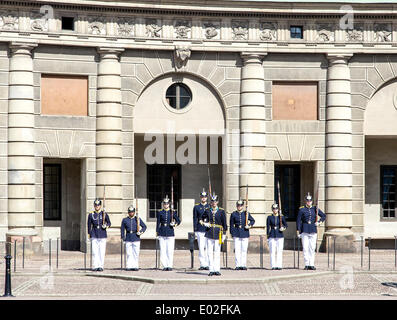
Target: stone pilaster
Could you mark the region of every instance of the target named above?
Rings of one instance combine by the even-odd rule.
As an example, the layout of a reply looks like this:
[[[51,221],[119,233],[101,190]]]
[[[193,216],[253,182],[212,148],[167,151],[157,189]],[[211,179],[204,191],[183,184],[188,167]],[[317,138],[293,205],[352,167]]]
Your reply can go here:
[[[12,42],[10,46],[9,87],[8,120],[8,229],[7,236],[30,236],[37,235],[35,228],[35,160],[34,137],[34,116],[33,67],[32,50],[38,45],[33,43],[20,43]]]
[[[339,235],[351,235],[352,219],[352,122],[351,99],[350,71],[348,62],[352,55],[339,54],[329,54],[328,57],[329,62],[327,80],[327,95],[326,148],[326,208],[325,208],[327,216],[326,225],[326,234]]]
[[[107,213],[112,217],[123,212],[122,205],[122,200],[123,196],[122,189],[122,116],[121,93],[121,66],[119,60],[119,56],[124,49],[108,48],[99,48],[98,51],[100,58],[98,69],[97,96],[96,119],[96,196],[102,198],[103,196],[104,187],[106,186],[106,200],[105,205]]]
[[[240,145],[240,198],[245,199],[246,193],[246,186],[248,186],[249,211],[255,215],[263,215],[266,211],[265,205],[267,180],[266,169],[266,163],[264,154],[265,146],[265,93],[264,70],[262,62],[266,54],[259,54],[243,53],[241,56],[243,60],[241,79],[240,116],[240,130],[241,134]],[[255,219],[260,223],[256,223],[256,227],[264,227],[261,222],[261,219]]]

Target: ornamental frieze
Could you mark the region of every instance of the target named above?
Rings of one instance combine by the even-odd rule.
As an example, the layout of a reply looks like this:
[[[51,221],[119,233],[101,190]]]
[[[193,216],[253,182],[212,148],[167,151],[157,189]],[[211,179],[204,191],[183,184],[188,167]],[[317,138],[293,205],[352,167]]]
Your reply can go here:
[[[104,18],[100,17],[90,17],[88,20],[88,30],[89,34],[96,35],[106,35],[106,22]]]
[[[357,25],[356,26],[355,24],[354,29],[348,29],[346,32],[346,41],[349,42],[363,42],[364,38],[363,26]]]
[[[5,13],[1,13],[0,20],[0,29],[5,30],[18,30],[19,26],[18,25],[18,21],[19,21],[17,13],[12,13],[9,12]]]
[[[150,38],[160,38],[161,34],[160,33],[162,28],[161,25],[157,19],[146,19],[146,36]]]
[[[319,24],[317,27],[317,34],[316,41],[321,42],[334,42],[335,40],[335,35],[334,28],[332,24]]]
[[[248,40],[248,21],[232,21],[232,28],[233,40]]]
[[[374,33],[375,31],[374,40],[377,42],[391,42],[392,40],[391,24],[375,24],[374,27]]]
[[[259,36],[261,41],[276,41],[277,39],[277,25],[273,23],[269,23],[265,22],[267,23],[261,23],[260,26],[260,34]]]
[[[186,39],[191,38],[191,29],[190,22],[188,21],[177,20],[175,23],[174,29],[175,35],[177,39]]]
[[[123,19],[120,19],[117,25],[117,31],[118,35],[125,37],[133,37],[134,35],[134,27],[135,23],[134,20],[126,18],[121,18]]]
[[[204,35],[206,39],[210,39],[219,38],[220,30],[220,23],[212,22],[205,22],[203,23],[204,31]]]

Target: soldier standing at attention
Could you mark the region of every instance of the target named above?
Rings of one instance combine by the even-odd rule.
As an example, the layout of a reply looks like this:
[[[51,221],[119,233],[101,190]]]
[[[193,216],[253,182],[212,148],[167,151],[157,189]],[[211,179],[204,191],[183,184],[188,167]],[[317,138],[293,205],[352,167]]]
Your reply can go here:
[[[211,206],[206,210],[202,216],[202,220],[200,220],[200,224],[206,226],[207,230],[205,235],[207,242],[207,249],[209,265],[209,276],[217,275],[217,276],[221,275],[220,270],[220,256],[221,244],[224,240],[226,236],[225,234],[227,230],[226,217],[225,211],[221,208],[218,207],[218,196],[214,193],[211,197]]]
[[[145,232],[147,228],[143,221],[135,215],[135,208],[131,206],[128,209],[128,216],[122,220],[121,227],[121,237],[126,243],[126,271],[139,271],[139,263],[140,241],[140,236]],[[139,219],[139,224],[140,230],[138,230],[138,226],[137,219]]]
[[[301,207],[300,208],[298,213],[296,225],[297,225],[297,235],[302,238],[302,243],[305,266],[304,270],[316,270],[314,264],[315,256],[315,252],[317,237],[317,226],[319,226],[321,222],[325,221],[326,215],[319,209],[312,205],[312,198],[309,193],[305,198],[306,205]],[[318,220],[317,216],[316,211],[318,211]]]
[[[159,238],[160,248],[160,260],[163,267],[163,271],[171,271],[173,266],[173,256],[174,252],[175,240],[174,228],[180,224],[180,220],[176,211],[171,211],[170,206],[170,200],[167,195],[163,202],[163,209],[157,213],[156,234]]]
[[[196,235],[199,249],[199,256],[200,266],[199,270],[209,270],[208,263],[208,258],[206,242],[205,234],[206,230],[205,226],[200,224],[200,220],[202,220],[202,216],[205,211],[209,208],[207,201],[207,194],[204,190],[200,194],[200,198],[201,202],[195,205],[193,209],[193,226],[195,234]],[[203,222],[208,222],[207,220]]]
[[[285,231],[288,226],[284,216],[280,216],[279,207],[277,203],[272,205],[272,215],[268,216],[266,225],[267,227],[267,235],[269,247],[270,255],[270,261],[272,270],[282,270],[282,259],[284,243],[284,236],[283,231]],[[281,223],[279,222],[281,218]]]
[[[109,217],[106,213],[104,207],[102,211],[101,209],[102,201],[97,198],[94,202],[94,211],[90,212],[88,218],[87,222],[88,226],[87,230],[91,241],[93,264],[93,271],[103,271],[104,264],[104,260],[106,248],[107,230],[111,225]]]
[[[239,200],[236,202],[237,210],[232,213],[230,217],[230,232],[234,240],[235,256],[235,263],[236,265],[235,270],[247,270],[247,257],[249,234],[249,229],[254,225],[255,221],[254,219],[247,211],[243,210],[244,202],[243,200]],[[245,216],[248,214],[248,217]]]

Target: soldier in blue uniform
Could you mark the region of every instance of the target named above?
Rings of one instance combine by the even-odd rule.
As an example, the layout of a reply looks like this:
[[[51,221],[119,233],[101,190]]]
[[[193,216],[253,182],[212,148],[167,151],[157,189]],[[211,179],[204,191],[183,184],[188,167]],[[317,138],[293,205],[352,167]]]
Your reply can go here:
[[[221,244],[226,237],[227,226],[226,221],[226,215],[224,209],[218,207],[218,196],[214,193],[211,197],[211,204],[210,208],[206,209],[202,216],[202,220],[200,220],[200,224],[204,225],[207,229],[205,235],[207,242],[207,249],[209,265],[209,276],[217,275],[221,275],[220,270],[220,256]]]
[[[195,234],[196,235],[199,249],[199,258],[200,266],[199,270],[209,270],[208,263],[208,258],[206,242],[205,234],[206,230],[206,227],[200,224],[200,220],[202,220],[202,216],[205,210],[209,208],[207,201],[207,193],[203,190],[200,194],[200,198],[201,202],[195,205],[193,209],[193,226]]]
[[[284,243],[284,232],[288,226],[285,217],[280,215],[279,208],[278,204],[272,204],[272,215],[268,216],[266,224],[267,230],[267,235],[270,254],[270,262],[272,270],[282,270],[282,259]],[[280,222],[280,216],[281,216],[281,225]]]
[[[139,263],[140,241],[140,236],[145,232],[147,228],[141,218],[139,218],[139,231],[137,221],[138,217],[135,214],[135,208],[131,206],[128,209],[128,217],[124,218],[121,223],[121,238],[125,241],[126,247],[126,271],[139,271]]]
[[[306,205],[299,208],[296,225],[297,227],[297,235],[302,238],[302,243],[305,266],[304,270],[316,270],[314,264],[315,256],[315,252],[317,237],[317,226],[319,226],[321,222],[325,221],[326,215],[318,208],[318,221],[316,215],[316,207],[312,205],[312,198],[309,193],[305,198]]]
[[[93,263],[93,271],[103,271],[104,263],[105,252],[106,250],[107,230],[111,225],[109,217],[106,213],[104,207],[101,211],[102,201],[97,198],[94,202],[94,211],[90,212],[88,216],[87,224],[87,228],[89,236],[91,243]]]
[[[235,258],[235,263],[236,265],[235,270],[247,270],[247,256],[249,237],[249,229],[254,225],[255,221],[251,214],[244,210],[244,201],[239,199],[236,203],[237,210],[233,212],[230,216],[230,233],[234,240]],[[248,221],[247,220],[248,224],[246,224],[246,217]],[[248,213],[248,219],[246,216]]]
[[[167,195],[163,202],[163,209],[157,213],[156,236],[158,236],[160,245],[160,260],[163,267],[163,271],[171,271],[173,266],[173,256],[174,252],[175,240],[174,228],[180,224],[180,220],[176,211],[171,212],[170,205],[170,200]]]

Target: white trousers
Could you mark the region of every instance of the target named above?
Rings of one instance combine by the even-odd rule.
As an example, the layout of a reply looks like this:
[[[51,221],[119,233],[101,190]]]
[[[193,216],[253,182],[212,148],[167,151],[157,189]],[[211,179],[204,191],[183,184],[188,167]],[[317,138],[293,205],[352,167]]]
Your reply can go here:
[[[284,242],[284,238],[269,238],[268,241],[269,248],[270,254],[270,260],[271,268],[282,268],[282,261]]]
[[[317,237],[317,233],[302,233],[301,235],[303,251],[304,260],[305,266],[314,266],[315,256],[316,243]]]
[[[208,261],[207,246],[207,242],[205,236],[205,232],[195,232],[197,239],[199,250],[199,257],[200,267],[208,267]]]
[[[106,248],[106,238],[91,238],[92,251],[93,269],[99,268],[103,268],[104,266],[104,260]]]
[[[221,246],[219,243],[219,239],[213,240],[215,239],[206,238],[207,242],[207,248],[209,267],[209,271],[212,272],[220,272],[220,254]]]
[[[248,242],[249,238],[242,238],[234,237],[234,243],[235,259],[235,263],[236,267],[246,267],[247,263],[247,258]]]
[[[132,242],[133,241],[128,241],[125,243],[126,253],[126,268],[139,268],[139,259],[140,245],[140,241],[136,241]]]
[[[175,237],[165,237],[159,236],[160,252],[160,261],[164,269],[165,268],[172,268],[173,266],[173,258],[175,242]]]

